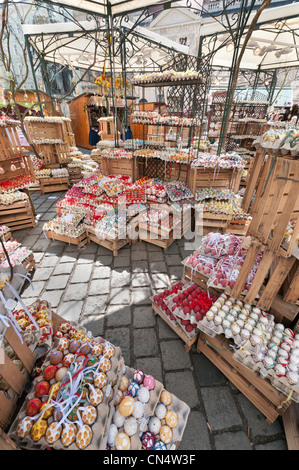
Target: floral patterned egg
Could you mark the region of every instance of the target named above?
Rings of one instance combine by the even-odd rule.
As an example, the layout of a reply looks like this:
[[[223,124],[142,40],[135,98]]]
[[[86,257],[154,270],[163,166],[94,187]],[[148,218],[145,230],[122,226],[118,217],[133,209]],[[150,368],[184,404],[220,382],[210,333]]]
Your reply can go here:
[[[96,373],[94,377],[94,383],[96,387],[101,389],[102,388],[107,384],[107,377],[105,373],[103,372],[98,372],[100,373]]]
[[[17,323],[19,324],[20,328],[25,329],[29,322],[28,321],[26,318],[22,318],[18,320]]]
[[[92,347],[90,343],[86,343],[82,345],[80,349],[80,353],[84,355],[86,355],[90,354],[90,353],[92,349]]]
[[[116,436],[115,443],[115,449],[118,450],[130,450],[131,446],[131,442],[129,437],[126,433],[122,432]]]
[[[69,421],[74,422],[78,420],[78,408],[80,407],[76,406],[69,414],[67,418],[68,418]]]
[[[59,339],[63,337],[63,333],[61,331],[57,331],[54,333],[54,337]]]
[[[92,350],[92,354],[96,356],[98,356],[102,354],[103,353],[103,349],[101,345],[98,343],[97,343],[93,345]]]
[[[59,382],[57,382],[51,386],[49,392],[49,396],[53,399],[55,400],[57,397],[60,387],[61,383]]]
[[[73,339],[75,336],[77,332],[78,331],[74,328],[71,328],[68,332],[68,337],[69,339]]]
[[[47,324],[47,320],[45,318],[41,318],[37,320],[38,327],[39,325],[40,327],[46,324]]]
[[[168,444],[171,442],[172,438],[172,431],[170,427],[166,425],[165,425],[161,427],[160,434],[160,440],[166,444]]]
[[[25,417],[18,423],[16,431],[17,436],[22,439],[27,436],[30,432],[33,425],[33,421],[28,417]]]
[[[85,356],[83,355],[79,355],[75,358],[75,362],[80,364],[82,367],[85,366],[85,365],[87,361]]]
[[[75,355],[70,353],[65,355],[63,360],[62,362],[64,366],[69,367],[75,358]]]
[[[57,366],[51,365],[49,365],[44,369],[43,376],[45,380],[49,381],[53,379],[54,378],[57,371]]]
[[[52,365],[56,365],[60,363],[63,359],[64,356],[62,351],[54,351],[50,356],[50,362]]]
[[[29,346],[34,343],[35,339],[35,337],[32,333],[28,332],[29,333],[25,333],[23,339],[24,337],[24,340],[27,346]]]
[[[63,334],[67,334],[70,329],[71,329],[71,325],[67,322],[62,322],[59,327],[59,332],[60,330]]]
[[[87,425],[85,423],[79,430],[76,436],[76,443],[79,449],[85,449],[90,443],[92,439],[92,432],[91,428]]]
[[[77,430],[76,425],[75,425],[72,423],[68,423],[66,424],[65,424],[64,428],[61,434],[61,442],[63,446],[68,447],[74,442],[76,438]]]
[[[25,329],[26,332],[31,332],[36,330],[36,327],[32,324],[28,324]],[[43,333],[42,328],[40,328],[40,329]]]
[[[171,404],[172,400],[172,396],[168,391],[164,390],[163,390],[160,397],[160,401],[166,406],[169,406]]]
[[[119,412],[122,416],[126,416],[127,417],[131,415],[133,413],[135,404],[134,398],[130,396],[126,396],[121,402],[119,406]]]
[[[77,331],[74,337],[75,339],[83,341],[85,340],[85,334],[81,331]]]
[[[69,344],[69,342],[67,338],[64,337],[60,339],[58,344],[57,347],[58,350],[64,352],[67,348],[68,350]]]
[[[107,358],[102,357],[100,361],[100,365],[99,367],[100,371],[104,372],[108,372],[111,368],[111,363],[109,359]]]
[[[63,417],[63,413],[59,408],[55,408],[54,411],[53,415],[54,421],[60,421]]]
[[[5,348],[5,352],[11,360],[15,355],[15,353],[13,349],[10,345],[7,345]]]
[[[48,426],[45,437],[47,441],[49,444],[53,444],[60,438],[62,430],[62,426],[57,422],[53,422]]]
[[[98,406],[103,400],[103,391],[98,388],[96,388],[92,390],[89,395],[89,399],[90,403],[94,406]]]
[[[156,439],[154,434],[148,431],[144,432],[141,438],[141,443],[145,450],[149,450],[152,449]]]
[[[115,350],[115,348],[110,344],[109,344],[105,346],[103,352],[104,357],[108,358],[109,359],[114,356]]]
[[[84,424],[91,425],[96,421],[97,417],[97,411],[95,407],[91,405],[89,405],[85,407],[84,406],[84,410],[82,410],[81,415],[82,420]]]
[[[98,363],[99,362],[99,358],[95,356],[91,356],[88,360],[86,365],[87,367],[91,367]]]
[[[54,411],[54,407],[48,402],[44,402],[39,410],[43,412],[42,418],[47,420],[50,416],[52,416]]]
[[[115,406],[118,406],[120,403],[123,397],[123,393],[120,389],[118,390],[117,391],[115,397]]]
[[[92,371],[90,371],[84,374],[84,382],[87,383],[91,383],[91,385],[94,381],[94,372]]]
[[[35,388],[35,396],[39,398],[49,394],[50,386],[49,382],[45,380],[38,383]]]
[[[166,413],[165,417],[166,423],[170,428],[174,428],[177,426],[178,420],[178,415],[174,411],[170,410]]]
[[[122,376],[120,382],[119,389],[123,392],[125,392],[127,389],[129,385],[129,380],[126,376]]]
[[[26,415],[32,417],[39,413],[42,403],[40,399],[38,398],[32,398],[28,403],[26,407]]]
[[[43,419],[41,420],[39,420],[32,426],[30,436],[31,434],[31,437],[34,442],[38,442],[41,438],[45,436],[47,429],[47,421]]]
[[[7,391],[10,387],[6,380],[2,377],[0,375],[0,390],[2,390]]]
[[[72,341],[69,345],[69,351],[70,353],[74,353],[80,348],[81,344],[81,342],[76,340],[74,341]]]

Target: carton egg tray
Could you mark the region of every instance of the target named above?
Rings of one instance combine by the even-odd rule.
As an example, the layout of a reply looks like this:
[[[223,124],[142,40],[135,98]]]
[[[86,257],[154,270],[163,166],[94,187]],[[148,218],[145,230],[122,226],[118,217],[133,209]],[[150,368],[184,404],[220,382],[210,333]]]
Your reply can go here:
[[[106,433],[106,429],[111,419],[113,408],[113,397],[117,390],[123,366],[123,360],[120,348],[116,347],[114,355],[111,359],[111,369],[106,373],[108,380],[107,385],[102,389],[103,393],[103,401],[97,407],[97,418],[95,422],[91,427],[93,435],[90,443],[87,449],[94,449],[98,450],[104,446],[103,442],[103,437]],[[59,438],[54,444],[49,444],[43,436],[37,443],[31,439],[30,434],[23,439],[19,438],[16,433],[17,425],[22,419],[26,417],[26,408],[29,401],[35,397],[35,389],[37,384],[44,380],[42,375],[33,381],[31,389],[27,396],[17,417],[12,424],[8,434],[17,443],[20,448],[42,450],[49,446],[55,449],[66,449],[62,444]],[[72,450],[78,450],[76,443],[72,443],[67,449]],[[47,357],[43,367],[43,371],[50,363]],[[52,415],[47,421],[49,426],[53,420]],[[50,384],[56,383],[56,379],[51,379]],[[48,395],[41,399],[46,402],[48,399]],[[68,349],[63,353],[68,355]],[[55,352],[54,348],[51,352]]]

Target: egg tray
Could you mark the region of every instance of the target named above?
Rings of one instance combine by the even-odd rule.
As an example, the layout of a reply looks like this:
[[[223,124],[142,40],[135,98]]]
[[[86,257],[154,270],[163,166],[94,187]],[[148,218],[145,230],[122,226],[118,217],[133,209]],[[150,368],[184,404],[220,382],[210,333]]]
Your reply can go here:
[[[153,416],[156,407],[159,401],[161,393],[164,388],[163,384],[156,380],[155,381],[155,388],[150,391],[150,397],[149,401],[145,406],[145,417],[148,418]],[[137,420],[139,425],[138,432],[134,435],[130,437],[131,441],[131,450],[141,450],[142,446],[140,438],[143,432],[140,428],[140,420]],[[125,375],[129,380],[132,379],[135,369],[126,366]],[[119,432],[124,432],[124,427],[119,428]],[[116,450],[113,446],[110,450]],[[115,407],[116,412],[117,407]]]
[[[267,369],[261,361],[255,362],[250,355],[246,357],[239,351],[235,351],[233,354],[233,358],[246,367],[250,370],[259,373],[262,378],[270,380],[273,387],[287,396],[292,400],[297,403],[299,403],[299,385],[290,385],[285,377],[278,377],[272,368]]]
[[[190,408],[188,405],[173,394],[172,395],[172,403],[166,407],[167,411],[171,410],[175,412],[178,416],[178,422],[177,426],[173,430],[173,438],[171,443],[167,445],[167,450],[172,450],[177,449],[177,443],[182,441],[183,436],[187,423],[190,412]],[[163,421],[162,419],[162,425],[167,423]]]
[[[111,385],[114,381],[113,390],[113,395],[115,394],[118,388],[123,362],[121,348],[115,347],[115,353],[111,360],[111,369],[106,373],[108,380],[108,384],[102,389],[104,397],[102,403],[97,406],[97,420],[92,426],[93,438],[87,449],[94,449],[99,450],[103,445],[102,440],[107,428],[109,420],[112,415],[112,404],[108,402],[111,395]],[[59,440],[52,445],[48,443],[44,437],[37,442],[34,442],[29,435],[21,440],[16,434],[16,429],[18,424],[26,415],[26,407],[29,401],[36,396],[34,392],[36,385],[44,379],[41,375],[33,381],[31,390],[27,396],[17,417],[12,424],[8,434],[18,445],[21,448],[26,449],[43,450],[47,447],[52,447],[57,450],[79,450],[75,443],[71,444],[68,448],[64,447]],[[43,368],[43,370],[51,363],[46,359]],[[54,420],[51,416],[48,420],[49,425]],[[55,379],[51,379],[50,384],[51,385],[56,382]],[[65,356],[68,352],[67,350],[64,352]],[[54,348],[51,353],[55,351]]]

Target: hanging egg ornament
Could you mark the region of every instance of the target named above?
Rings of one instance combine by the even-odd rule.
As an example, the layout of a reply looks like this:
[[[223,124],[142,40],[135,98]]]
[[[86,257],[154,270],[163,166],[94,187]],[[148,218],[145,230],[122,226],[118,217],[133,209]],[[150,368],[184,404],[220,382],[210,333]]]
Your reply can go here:
[[[62,431],[62,425],[56,422],[52,422],[47,428],[45,437],[47,441],[49,444],[53,444],[60,438]]]
[[[68,447],[75,441],[77,432],[77,428],[75,424],[71,423],[66,423],[65,425],[64,423],[64,428],[61,434],[61,442],[64,447]]]
[[[30,434],[32,439],[34,442],[38,442],[39,440],[45,436],[47,429],[47,421],[43,419],[41,420],[39,420],[32,426]]]
[[[44,396],[49,394],[50,386],[50,385],[48,381],[42,381],[37,384],[35,388],[35,396],[39,398],[43,397]]]
[[[21,439],[22,439],[28,435],[29,435],[30,432],[33,425],[33,422],[29,417],[25,417],[18,423],[16,431],[16,435]]]
[[[97,343],[92,346],[92,351],[91,351],[93,355],[97,356],[102,355],[103,351],[103,350],[102,346],[98,343]]]
[[[98,406],[103,400],[104,395],[103,394],[102,390],[98,388],[93,388],[89,395],[89,402],[94,406]]]
[[[26,415],[32,417],[39,413],[42,403],[40,399],[38,398],[32,398],[28,403],[26,407]]]
[[[97,417],[97,411],[95,407],[91,405],[85,407],[84,408],[81,412],[81,417],[84,424],[91,425],[96,421]]]
[[[94,377],[94,385],[98,388],[102,389],[107,383],[108,379],[107,380],[107,375],[103,372],[98,372],[100,373],[96,373]]]
[[[78,448],[83,450],[84,449],[89,445],[92,439],[92,432],[91,428],[87,425],[86,424],[82,426],[77,433],[76,438],[76,444],[78,447]]]

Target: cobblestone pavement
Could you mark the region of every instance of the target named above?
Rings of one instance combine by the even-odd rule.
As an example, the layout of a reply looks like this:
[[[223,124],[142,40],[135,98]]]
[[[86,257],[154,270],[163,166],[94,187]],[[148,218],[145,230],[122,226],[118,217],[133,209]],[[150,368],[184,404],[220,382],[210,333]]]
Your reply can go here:
[[[97,336],[102,335],[121,348],[127,365],[142,369],[162,382],[166,388],[190,405],[191,411],[180,450],[288,450],[282,421],[278,419],[273,425],[269,425],[256,407],[202,354],[198,354],[194,344],[189,354],[185,350],[183,342],[159,317],[155,317],[152,313],[150,296],[168,287],[171,282],[181,279],[183,271],[182,261],[189,252],[185,251],[183,241],[176,241],[166,253],[156,246],[138,242],[131,247],[124,247],[114,259],[110,251],[93,243],[80,250],[72,245],[48,240],[42,230],[44,222],[55,217],[55,204],[65,193],[53,193],[44,196],[34,190],[31,194],[37,211],[38,227],[14,232],[15,238],[34,251],[37,267],[32,276],[34,291],[27,282],[22,297],[27,305],[38,297],[49,301],[58,314],[69,320],[77,321]]]

